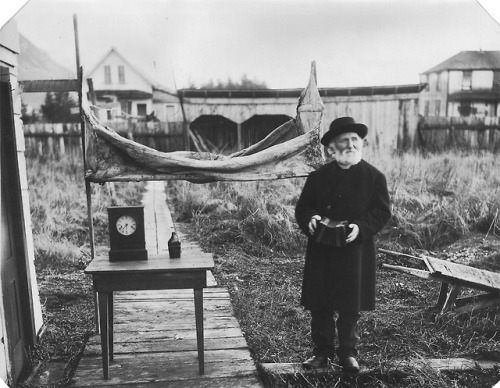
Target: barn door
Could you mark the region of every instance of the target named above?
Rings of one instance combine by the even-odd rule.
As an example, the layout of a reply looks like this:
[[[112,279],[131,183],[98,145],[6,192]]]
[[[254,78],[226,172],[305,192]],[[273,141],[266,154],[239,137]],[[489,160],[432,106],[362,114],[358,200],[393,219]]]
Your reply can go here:
[[[29,304],[27,278],[24,256],[24,243],[19,180],[17,160],[17,153],[15,145],[13,113],[10,84],[5,82],[0,82],[0,102],[1,162],[1,242],[0,273],[3,301],[2,299],[6,331],[2,340],[7,346],[7,352],[9,360],[10,378],[15,383],[26,363],[25,351],[29,342],[29,337],[30,310],[26,308]]]

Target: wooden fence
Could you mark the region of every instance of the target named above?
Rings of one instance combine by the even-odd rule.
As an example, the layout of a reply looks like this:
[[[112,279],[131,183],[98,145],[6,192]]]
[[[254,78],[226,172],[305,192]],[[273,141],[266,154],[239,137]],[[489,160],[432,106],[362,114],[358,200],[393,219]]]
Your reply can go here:
[[[500,117],[487,117],[483,118],[471,117],[428,117],[426,118],[421,118],[418,127],[418,144],[419,148],[430,151],[459,150],[470,151],[483,150],[490,151],[495,153],[500,151]]]
[[[75,157],[82,157],[81,131],[79,123],[70,123],[66,124],[58,123],[54,124],[42,123],[23,125],[24,136],[26,147],[26,154],[29,156],[42,156],[56,159],[62,156],[67,155]],[[118,122],[103,123],[112,128],[120,135],[163,152],[169,152],[183,150],[185,149],[182,128],[182,123],[145,123],[141,122],[118,124]]]
[[[500,152],[500,118],[496,117],[479,118],[443,117],[438,118],[432,117],[425,118],[421,117],[417,125],[416,138],[414,142],[409,142],[410,146],[400,139],[401,128],[396,132],[397,136],[389,132],[386,136],[396,136],[392,139],[376,139],[389,144],[392,149],[402,151],[412,148],[417,148],[434,152],[440,152],[446,150],[462,150],[467,151],[484,150],[494,152]],[[26,155],[31,156],[41,156],[53,158],[58,158],[63,155],[81,157],[81,143],[80,124],[76,123],[68,124],[35,124],[23,125],[26,147]],[[163,152],[177,151],[186,149],[183,133],[183,123],[141,122],[109,122],[104,124],[112,128],[121,135]],[[406,123],[407,119],[401,122]]]

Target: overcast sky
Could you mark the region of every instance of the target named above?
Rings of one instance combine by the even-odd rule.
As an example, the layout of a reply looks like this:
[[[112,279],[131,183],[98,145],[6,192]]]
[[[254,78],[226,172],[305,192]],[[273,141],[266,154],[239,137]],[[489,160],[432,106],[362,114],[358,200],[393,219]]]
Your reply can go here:
[[[500,50],[500,26],[476,0],[30,0],[15,16],[19,31],[58,62],[72,70],[75,66],[73,14],[78,16],[81,61],[85,70],[89,70],[114,45],[131,63],[165,86],[173,89],[175,79],[178,89],[193,83],[198,86],[210,80],[237,80],[244,74],[273,88],[301,88],[306,85],[311,61],[316,59],[319,87],[392,85],[419,83],[419,74],[462,50]]]

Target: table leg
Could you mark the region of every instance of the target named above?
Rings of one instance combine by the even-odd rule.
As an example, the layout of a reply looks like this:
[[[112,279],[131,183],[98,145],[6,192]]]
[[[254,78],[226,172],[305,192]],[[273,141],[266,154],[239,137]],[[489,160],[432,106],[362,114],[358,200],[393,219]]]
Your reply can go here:
[[[100,292],[98,300],[99,304],[99,313],[100,317],[99,321],[100,325],[101,345],[103,370],[104,379],[108,379],[109,375],[109,340],[108,336],[109,332],[109,319],[108,315],[109,309],[109,298],[107,292]]]
[[[113,303],[114,301],[113,296],[113,292],[110,292],[108,298],[109,302],[108,303],[108,312],[109,334],[108,332],[109,340],[109,349],[110,361],[114,361],[114,314]]]
[[[96,335],[100,333],[99,322],[99,313],[98,300],[99,296],[98,292],[94,290],[94,314],[96,328],[95,326]]]
[[[198,353],[199,369],[199,374],[204,374],[204,346],[203,309],[203,288],[199,289],[194,289],[195,316],[196,322],[197,348]]]

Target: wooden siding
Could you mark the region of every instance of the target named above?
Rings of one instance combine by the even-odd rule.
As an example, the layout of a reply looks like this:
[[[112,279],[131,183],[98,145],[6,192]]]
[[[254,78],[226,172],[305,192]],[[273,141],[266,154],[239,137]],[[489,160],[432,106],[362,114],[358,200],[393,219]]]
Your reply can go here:
[[[18,81],[18,74],[17,51],[19,46],[16,45],[17,40],[13,40],[13,48],[12,50],[5,46],[0,45],[0,61],[7,52],[12,53],[16,53],[13,64],[9,69],[9,75],[3,74],[2,77],[9,77],[12,88],[12,94],[17,153],[18,166],[21,189],[21,202],[23,210],[23,218],[25,230],[25,254],[27,262],[26,266],[28,270],[28,279],[30,283],[32,296],[34,328],[37,334],[43,326],[43,320],[38,291],[34,262],[35,261],[30,207],[29,200],[26,166],[25,153],[25,146],[21,115],[21,100],[20,96],[21,92]],[[17,37],[17,29],[15,35]]]
[[[374,96],[342,97],[333,99],[328,98],[324,98],[325,109],[323,122],[324,126],[324,130],[327,130],[331,122],[338,117],[345,116],[350,116],[354,117],[356,121],[363,123],[368,126],[368,132],[367,139],[369,150],[384,149],[390,150],[407,149],[414,146],[418,120],[418,94],[412,94],[410,95]]]
[[[351,116],[369,127],[368,142],[370,148],[378,149],[382,148],[394,150],[402,148],[407,149],[414,145],[418,120],[418,93],[410,93],[412,94],[336,96],[326,96],[322,98],[325,106],[323,121],[323,130],[327,130],[331,122],[336,118],[342,116]],[[188,98],[184,105],[187,119],[190,123],[203,115],[219,115],[238,123],[244,123],[256,115],[284,115],[295,118],[297,100],[293,98],[252,98],[248,99],[214,98]]]
[[[25,265],[27,272],[24,276],[28,283],[26,286],[31,299],[23,302],[29,304],[32,316],[30,318],[32,325],[32,336],[35,337],[41,331],[43,324],[43,320],[34,263],[35,260],[30,207],[29,200],[25,154],[25,145],[22,126],[21,115],[21,107],[20,90],[18,82],[18,63],[19,43],[16,22],[11,20],[2,29],[0,35],[0,65],[1,69],[0,74],[2,81],[10,82],[11,86],[14,118],[15,138],[17,153],[17,166],[11,166],[17,169],[20,182],[20,188],[19,199],[22,209],[22,215],[23,235],[18,237],[23,239]],[[0,356],[0,377],[5,377],[5,373],[12,363],[12,360],[4,360]],[[5,323],[3,317],[4,311],[0,308],[1,323],[3,335],[6,336]],[[8,343],[8,338],[4,338],[3,342]],[[3,300],[3,295],[0,295],[0,300]]]

